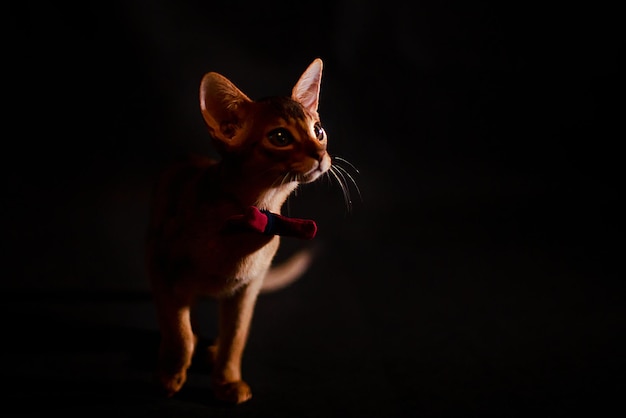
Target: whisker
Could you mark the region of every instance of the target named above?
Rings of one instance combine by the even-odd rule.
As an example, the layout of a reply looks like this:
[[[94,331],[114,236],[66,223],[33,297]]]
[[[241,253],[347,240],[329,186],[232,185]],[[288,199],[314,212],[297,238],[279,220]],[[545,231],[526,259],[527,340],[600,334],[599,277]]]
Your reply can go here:
[[[328,185],[332,185],[333,183],[333,177],[331,175],[330,170],[329,170],[324,173],[324,175],[325,177]]]
[[[332,158],[347,164],[358,174],[360,174],[360,172],[351,162],[341,157],[335,156]]]
[[[360,189],[357,184],[355,179],[354,178],[345,168],[338,164],[333,165],[347,176],[354,186],[356,190],[360,200],[362,201],[362,195]]]
[[[283,178],[280,185],[282,186],[283,185],[286,183],[296,180],[294,175],[288,171],[283,177]]]
[[[274,197],[278,190],[282,186],[287,182],[289,181],[290,173],[285,173],[282,177],[280,176],[276,177],[272,182],[272,183],[269,188],[269,189],[266,193],[266,197],[270,198],[270,199]]]
[[[332,183],[331,180],[330,175],[327,170],[323,175],[322,173],[322,181],[325,181],[326,183],[327,184]]]
[[[339,176],[337,171],[332,165],[329,170],[329,171],[337,181],[342,190],[347,211],[351,212],[352,207],[352,203],[349,196],[349,192],[347,188],[342,181],[342,177]],[[341,172],[338,173],[341,174]]]
[[[270,187],[273,188],[279,187],[283,185],[284,184],[286,179],[289,175],[289,173],[287,173],[281,177],[277,177],[272,183]]]
[[[347,179],[346,178],[342,171],[338,170],[339,167],[336,164],[333,168],[335,169],[335,173],[339,175],[340,178],[341,176],[342,184],[345,186],[346,192],[350,200],[351,201]]]
[[[274,188],[274,193],[277,193],[277,189],[284,185],[293,181],[298,181],[297,175],[291,172],[287,172],[281,177],[283,178],[277,178],[274,183],[275,184],[280,180],[279,184]],[[293,191],[293,195],[289,195],[285,201],[284,206],[285,204],[285,213],[289,216],[291,212],[290,201],[292,196],[297,196],[298,192],[298,187]]]

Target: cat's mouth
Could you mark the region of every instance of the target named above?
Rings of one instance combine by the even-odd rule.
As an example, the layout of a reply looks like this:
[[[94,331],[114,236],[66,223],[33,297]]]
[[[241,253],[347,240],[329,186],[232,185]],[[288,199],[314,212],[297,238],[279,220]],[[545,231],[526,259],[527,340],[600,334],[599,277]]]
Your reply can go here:
[[[308,172],[303,174],[299,174],[297,177],[298,182],[304,184],[313,182],[323,174],[322,170],[318,167]]]
[[[330,168],[330,162],[325,159],[321,160],[322,161],[317,161],[315,165],[311,169],[304,173],[298,174],[297,177],[298,182],[303,184],[310,183],[316,180]]]

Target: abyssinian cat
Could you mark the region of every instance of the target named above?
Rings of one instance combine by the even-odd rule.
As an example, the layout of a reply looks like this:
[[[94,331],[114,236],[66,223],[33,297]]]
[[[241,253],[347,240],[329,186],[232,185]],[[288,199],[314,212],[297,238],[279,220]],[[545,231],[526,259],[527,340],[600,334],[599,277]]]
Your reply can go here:
[[[147,238],[147,264],[161,336],[157,374],[161,385],[169,397],[179,391],[185,382],[197,341],[190,319],[190,312],[199,297],[215,297],[218,302],[218,335],[208,352],[212,366],[212,388],[217,399],[234,403],[244,402],[252,397],[250,387],[242,378],[241,361],[257,296],[263,290],[281,286],[293,279],[307,267],[307,254],[298,254],[284,266],[270,267],[279,246],[279,235],[291,235],[310,239],[315,235],[316,225],[311,221],[288,218],[280,214],[282,205],[300,184],[311,183],[326,173],[338,177],[327,151],[327,136],[320,123],[318,107],[323,61],[315,58],[293,87],[291,97],[274,97],[253,101],[222,75],[210,71],[203,77],[200,86],[200,109],[215,147],[221,158],[217,161],[202,157],[179,163],[165,171],[157,183]]]

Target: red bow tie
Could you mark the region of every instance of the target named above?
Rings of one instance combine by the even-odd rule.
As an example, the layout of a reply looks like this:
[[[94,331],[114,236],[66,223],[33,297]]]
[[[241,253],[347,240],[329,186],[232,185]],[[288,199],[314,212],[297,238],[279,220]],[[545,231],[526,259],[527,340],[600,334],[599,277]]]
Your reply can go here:
[[[236,215],[228,218],[229,226],[241,229],[254,231],[268,235],[276,235],[294,237],[304,239],[311,239],[315,237],[317,230],[317,224],[312,220],[286,217],[266,210],[261,210],[254,206],[250,206],[245,211],[243,215]]]

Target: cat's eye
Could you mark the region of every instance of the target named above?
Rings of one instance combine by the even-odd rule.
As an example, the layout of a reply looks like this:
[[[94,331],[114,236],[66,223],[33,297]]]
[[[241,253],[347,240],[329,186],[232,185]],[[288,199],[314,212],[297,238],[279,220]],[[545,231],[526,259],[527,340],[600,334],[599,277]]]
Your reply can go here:
[[[316,122],[314,126],[314,131],[316,138],[320,141],[324,140],[325,134],[324,130],[319,122]]]
[[[278,147],[284,147],[292,143],[294,139],[291,133],[287,129],[283,128],[278,128],[273,130],[268,133],[268,138],[272,144]]]

